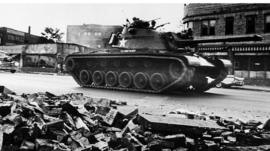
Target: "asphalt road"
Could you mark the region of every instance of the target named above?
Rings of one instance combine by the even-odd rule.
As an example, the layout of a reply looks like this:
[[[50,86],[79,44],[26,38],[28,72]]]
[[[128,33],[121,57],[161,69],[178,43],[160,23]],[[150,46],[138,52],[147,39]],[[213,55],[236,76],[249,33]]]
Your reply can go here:
[[[152,94],[132,92],[118,91],[96,89],[82,88],[74,81],[72,77],[68,76],[47,75],[41,74],[31,74],[17,73],[13,74],[5,72],[0,72],[0,85],[3,85],[19,94],[26,93],[30,93],[43,92],[47,91],[58,95],[72,92],[83,93],[88,96],[95,97],[103,97],[117,100],[126,101],[129,105],[124,108],[129,111],[134,108],[139,108],[139,111],[155,114],[163,114],[180,109],[200,113],[213,114],[228,118],[239,119],[244,121],[252,119],[258,120],[263,122],[270,118],[270,93],[268,92],[254,91],[238,89],[232,89],[214,88],[203,94],[185,94],[178,92],[167,94]]]

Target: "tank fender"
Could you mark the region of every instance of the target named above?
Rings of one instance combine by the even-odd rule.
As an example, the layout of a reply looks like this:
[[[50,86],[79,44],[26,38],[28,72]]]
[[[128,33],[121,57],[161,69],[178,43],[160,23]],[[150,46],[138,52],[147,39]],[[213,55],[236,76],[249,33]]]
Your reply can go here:
[[[214,59],[209,59],[207,60],[216,66],[216,67],[221,68],[226,68],[227,69],[232,67],[232,64],[230,60],[224,59],[220,59],[216,58]]]
[[[225,68],[229,68],[232,67],[232,64],[230,60],[224,59],[219,59],[223,64]]]
[[[188,65],[193,66],[201,66],[214,67],[214,66],[213,64],[202,57],[198,56],[183,56],[186,58]]]

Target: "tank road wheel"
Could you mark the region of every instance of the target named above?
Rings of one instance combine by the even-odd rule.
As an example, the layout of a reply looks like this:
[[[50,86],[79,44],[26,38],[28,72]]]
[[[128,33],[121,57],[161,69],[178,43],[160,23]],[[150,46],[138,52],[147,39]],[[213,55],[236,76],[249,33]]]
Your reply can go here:
[[[94,75],[92,77],[94,78],[92,78],[95,85],[100,86],[104,83],[104,72],[102,71],[96,71],[92,74]]]
[[[153,90],[158,90],[162,89],[165,85],[166,84],[166,80],[165,76],[160,73],[155,73],[151,75],[150,80],[150,85]]]
[[[148,84],[148,78],[146,74],[141,72],[139,72],[135,74],[134,79],[134,84],[136,88],[140,89],[144,89]]]
[[[169,65],[169,73],[171,77],[175,78],[175,79],[180,77],[184,71],[185,67],[184,63],[181,61],[182,62],[172,63]]]
[[[118,76],[116,72],[112,71],[108,71],[105,76],[105,82],[107,85],[108,86],[112,87],[117,85],[118,81]]]
[[[120,72],[119,79],[118,80],[121,87],[127,88],[131,86],[133,78],[131,73],[127,72],[122,72],[121,74]]]
[[[76,65],[75,61],[73,60],[75,59],[69,58],[68,58],[65,64],[66,64],[66,70],[69,72],[74,70]]]
[[[92,76],[91,72],[86,70],[82,70],[81,72],[80,70],[80,74],[79,77],[82,84],[91,84],[92,82]]]

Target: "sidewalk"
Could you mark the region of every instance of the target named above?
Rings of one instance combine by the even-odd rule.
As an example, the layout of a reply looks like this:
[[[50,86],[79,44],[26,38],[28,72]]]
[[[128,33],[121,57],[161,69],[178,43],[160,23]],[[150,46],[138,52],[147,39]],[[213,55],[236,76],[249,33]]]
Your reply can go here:
[[[21,73],[34,74],[50,75],[61,76],[69,76],[69,74],[67,73],[62,73],[48,72],[32,72],[28,71],[30,72],[23,71],[25,72],[19,71],[17,71],[17,73]]]
[[[243,85],[245,86],[237,87],[232,87],[232,89],[239,89],[248,90],[257,91],[261,91],[270,92],[270,87],[266,86],[261,86],[247,85]]]

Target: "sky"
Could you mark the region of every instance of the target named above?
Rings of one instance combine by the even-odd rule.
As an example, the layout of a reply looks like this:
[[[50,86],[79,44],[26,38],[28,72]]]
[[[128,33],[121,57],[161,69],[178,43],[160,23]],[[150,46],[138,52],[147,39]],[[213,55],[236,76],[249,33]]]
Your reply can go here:
[[[123,25],[127,17],[130,21],[135,16],[145,20],[149,20],[157,18],[162,18],[157,21],[157,25],[165,23],[170,21],[170,24],[165,26],[162,30],[171,31],[180,31],[181,27],[181,21],[183,17],[183,13],[184,3],[140,3],[142,4],[130,3],[125,4],[123,3],[112,3],[114,4],[103,3],[97,4],[99,3],[0,3],[0,26],[7,27],[26,32],[28,31],[28,26],[31,26],[31,33],[39,36],[46,26],[47,27],[59,28],[62,32],[66,33],[67,25],[97,24],[108,25]],[[65,42],[65,37],[63,39]]]

